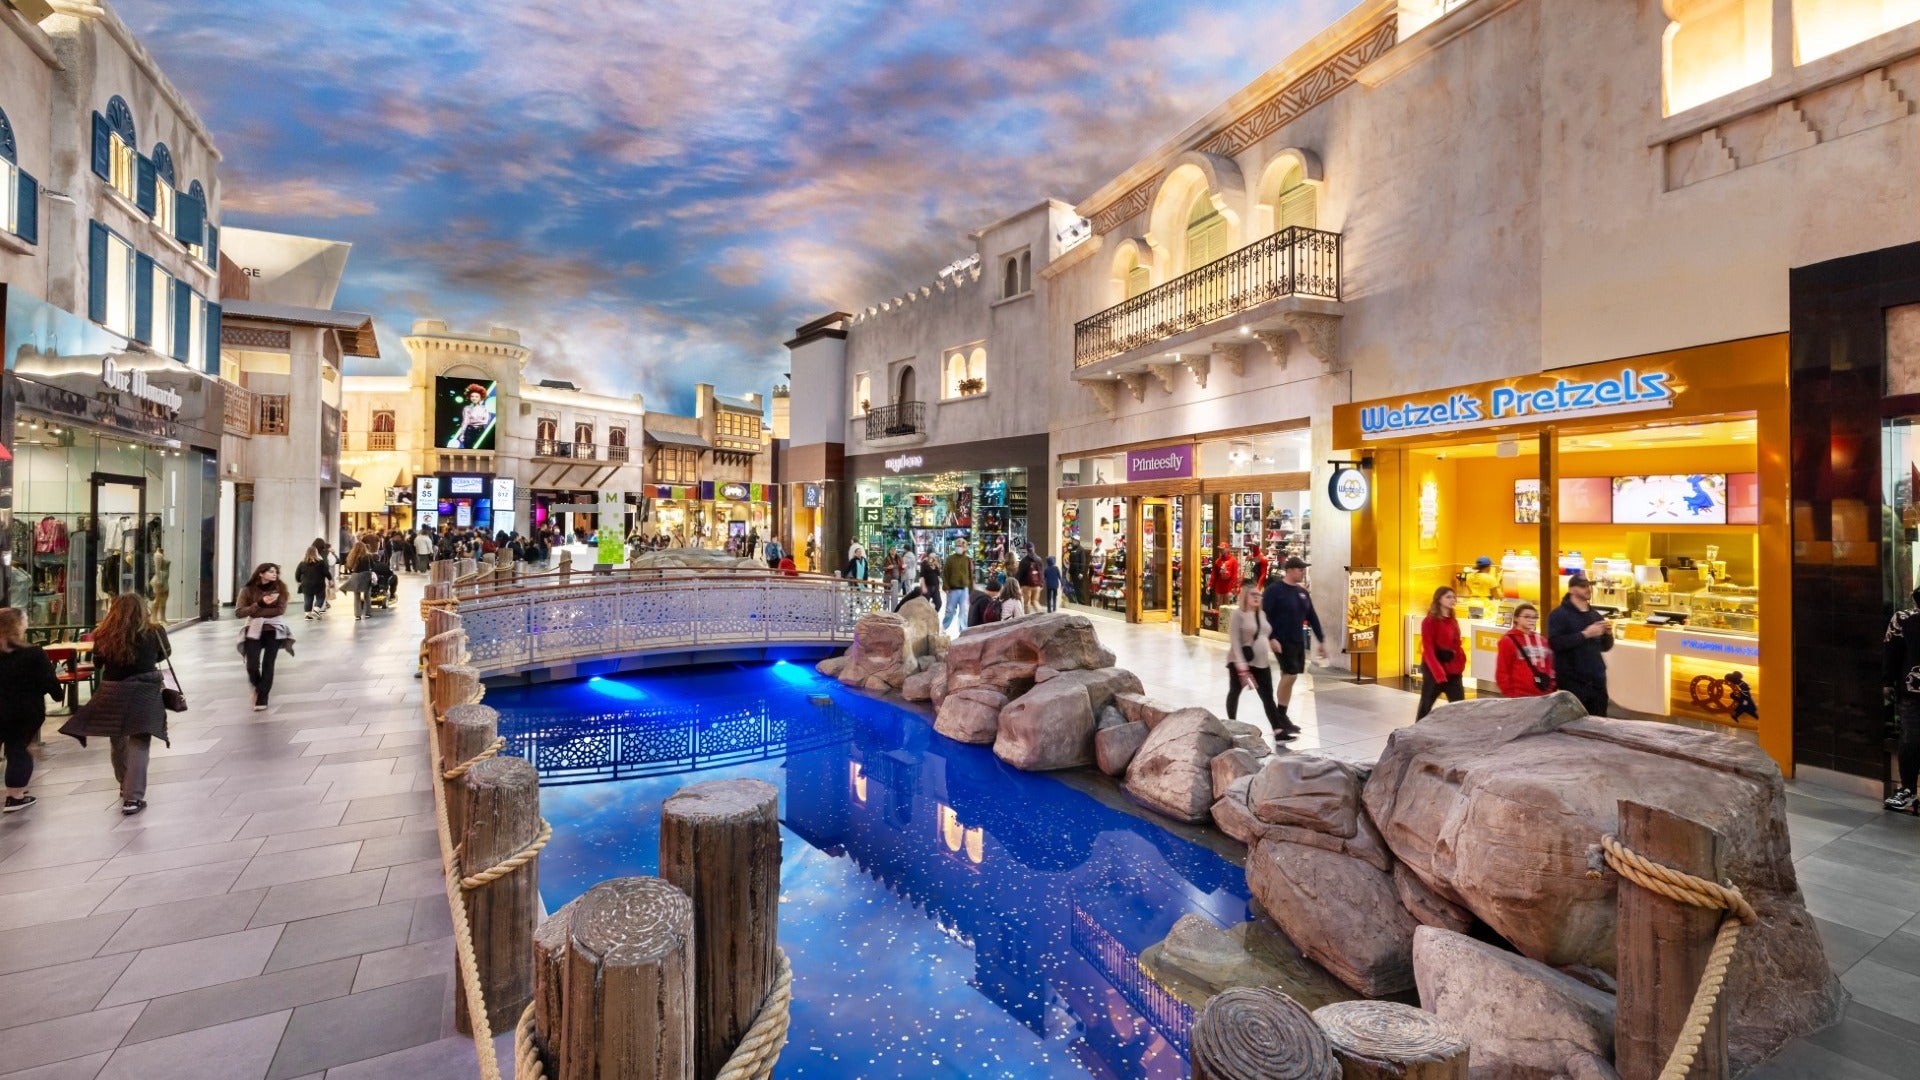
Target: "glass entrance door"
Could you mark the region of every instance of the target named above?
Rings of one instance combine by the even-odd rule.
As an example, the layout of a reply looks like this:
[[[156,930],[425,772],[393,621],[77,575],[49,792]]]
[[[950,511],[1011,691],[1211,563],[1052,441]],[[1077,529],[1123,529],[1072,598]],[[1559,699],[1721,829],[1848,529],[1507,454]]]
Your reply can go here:
[[[1139,500],[1140,598],[1138,618],[1143,622],[1171,621],[1174,611],[1172,565],[1176,550],[1177,538],[1174,533],[1171,501],[1164,498],[1144,498]]]
[[[148,551],[145,478],[97,473],[91,475],[89,585],[92,595],[89,605],[94,625],[103,618],[113,598],[123,592],[146,592]]]

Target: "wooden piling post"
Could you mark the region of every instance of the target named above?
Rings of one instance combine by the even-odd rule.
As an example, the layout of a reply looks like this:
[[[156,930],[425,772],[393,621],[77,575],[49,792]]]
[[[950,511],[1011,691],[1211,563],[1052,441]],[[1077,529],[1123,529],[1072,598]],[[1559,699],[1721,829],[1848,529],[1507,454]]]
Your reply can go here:
[[[572,572],[572,552],[567,550],[562,550],[559,555],[558,571],[561,585],[570,583]]]
[[[532,937],[538,909],[537,857],[498,879],[464,891],[489,1024],[496,1033],[511,1030],[532,998]],[[538,776],[531,763],[513,757],[497,757],[478,762],[464,775],[462,789],[461,874],[468,878],[506,861],[526,850],[541,833]]]
[[[484,692],[478,669],[463,663],[442,663],[438,670],[438,675],[431,685],[433,711],[435,716],[444,717],[448,711],[458,706],[477,702]],[[460,638],[464,644],[464,634]]]
[[[485,752],[491,747],[497,736],[498,715],[495,709],[481,704],[457,704],[446,711],[438,732],[444,769],[451,770]],[[464,773],[451,778],[441,777],[449,819],[451,836],[464,837],[466,801],[464,795]]]
[[[1617,894],[1616,968],[1618,984],[1614,1062],[1622,1080],[1655,1080],[1667,1060],[1688,1014],[1723,913],[1672,900],[1621,879]],[[1650,806],[1621,799],[1618,805],[1620,843],[1644,858],[1710,881],[1721,881],[1722,837],[1703,825]],[[1685,1075],[1691,1080],[1723,1080],[1728,1075],[1724,999],[1705,1031],[1692,1067]]]
[[[552,1080],[692,1080],[694,1064],[693,904],[684,893],[660,878],[634,876],[597,883],[554,919],[567,916],[564,926],[542,926],[543,999],[536,1008],[537,1037],[550,1054]],[[556,996],[559,1001],[557,1017],[541,1012]]]
[[[1341,1068],[1323,1031],[1307,1011],[1284,992],[1271,988],[1237,987],[1225,991],[1209,1000],[1196,1020],[1191,1033],[1190,1060],[1193,1080],[1264,1080],[1269,1077],[1286,1077],[1290,1080],[1341,1080]]]
[[[663,803],[659,866],[661,876],[687,894],[693,903],[697,1079],[716,1078],[756,1017],[776,974],[776,936],[781,852],[776,787],[758,779],[699,782],[677,791]]]
[[[1341,1080],[1464,1080],[1468,1077],[1469,1045],[1452,1026],[1434,1015],[1408,1005],[1382,1001],[1357,1000],[1328,1004],[1311,1014],[1321,1028],[1341,1068]]]

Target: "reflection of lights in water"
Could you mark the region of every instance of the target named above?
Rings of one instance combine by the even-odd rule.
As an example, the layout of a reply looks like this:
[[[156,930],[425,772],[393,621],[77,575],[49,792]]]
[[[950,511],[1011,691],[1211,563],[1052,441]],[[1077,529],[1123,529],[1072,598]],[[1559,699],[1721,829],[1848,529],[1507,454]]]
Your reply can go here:
[[[867,780],[862,767],[858,762],[850,762],[849,766],[852,788],[855,799],[862,804],[867,802]]]
[[[641,700],[647,695],[640,688],[627,683],[596,676],[587,680],[588,686],[601,694],[623,700]]]
[[[939,803],[937,826],[940,838],[948,852],[958,855],[963,852],[968,861],[979,866],[984,859],[984,833],[981,827],[967,827],[959,820],[955,811],[943,803]]]
[[[807,667],[784,660],[777,660],[769,667],[774,676],[784,682],[796,685],[811,685],[814,681],[814,675]]]

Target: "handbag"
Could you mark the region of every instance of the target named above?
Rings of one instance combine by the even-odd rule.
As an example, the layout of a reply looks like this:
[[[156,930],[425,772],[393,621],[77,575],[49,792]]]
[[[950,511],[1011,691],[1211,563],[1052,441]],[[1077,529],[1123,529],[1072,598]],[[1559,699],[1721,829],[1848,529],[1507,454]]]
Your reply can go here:
[[[173,685],[162,687],[162,702],[166,712],[185,713],[188,709],[188,703],[173,666],[169,654],[166,658],[167,666]]]

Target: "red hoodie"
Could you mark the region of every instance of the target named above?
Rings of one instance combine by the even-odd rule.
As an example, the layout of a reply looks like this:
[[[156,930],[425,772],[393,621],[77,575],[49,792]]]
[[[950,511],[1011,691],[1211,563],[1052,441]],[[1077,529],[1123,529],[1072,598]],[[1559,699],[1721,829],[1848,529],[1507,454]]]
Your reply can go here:
[[[1423,619],[1421,626],[1423,661],[1427,673],[1437,675],[1443,672],[1448,676],[1464,673],[1467,660],[1463,646],[1458,622],[1452,617],[1430,615]],[[1450,650],[1451,659],[1443,663],[1437,656],[1437,650]]]

